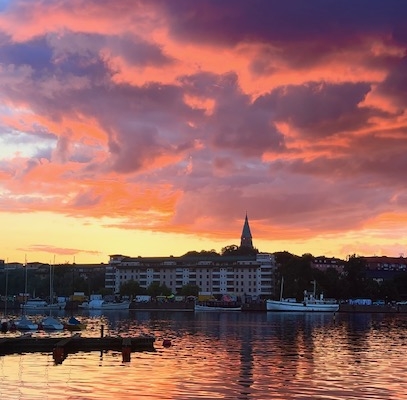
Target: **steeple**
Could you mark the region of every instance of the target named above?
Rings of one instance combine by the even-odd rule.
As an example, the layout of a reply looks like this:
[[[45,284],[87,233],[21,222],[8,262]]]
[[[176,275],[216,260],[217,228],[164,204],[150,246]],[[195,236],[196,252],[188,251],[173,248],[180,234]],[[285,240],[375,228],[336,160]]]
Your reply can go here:
[[[241,237],[241,242],[240,247],[244,247],[253,249],[252,237],[250,229],[248,220],[247,213],[246,214],[244,224]]]

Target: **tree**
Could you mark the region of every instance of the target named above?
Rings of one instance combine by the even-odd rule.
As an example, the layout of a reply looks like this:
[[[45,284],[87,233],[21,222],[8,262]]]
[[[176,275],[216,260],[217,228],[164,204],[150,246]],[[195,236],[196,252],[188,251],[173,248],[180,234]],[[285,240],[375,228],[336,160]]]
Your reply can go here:
[[[184,254],[182,257],[207,257],[205,256],[214,257],[219,256],[219,254],[213,249],[209,251],[203,250],[199,251],[201,252],[195,251],[190,251]]]
[[[233,245],[230,245],[223,248],[222,247],[221,254],[223,256],[227,256],[246,255],[255,255],[259,253],[258,249],[249,247]]]
[[[284,277],[284,290],[283,297],[295,297],[298,301],[302,301],[304,296],[304,290],[309,290],[314,276],[310,261],[314,258],[308,254],[301,257],[284,253],[282,253],[281,259],[277,259],[278,267],[278,274],[280,277]]]
[[[221,249],[221,254],[222,256],[227,255],[231,255],[236,254],[237,251],[239,247],[238,246],[233,244],[234,245],[228,245]]]
[[[348,297],[352,298],[361,296],[365,297],[369,295],[368,284],[366,274],[366,264],[364,259],[355,255],[351,255],[345,265],[344,270],[346,285],[348,292]]]
[[[342,280],[341,275],[336,269],[331,267],[332,268],[328,268],[324,271],[317,269],[313,269],[313,274],[325,298],[329,298],[340,299],[342,295]]]
[[[139,295],[146,294],[146,289],[142,288],[139,283],[133,280],[129,280],[129,281],[123,283],[120,287],[120,295],[123,296],[134,296]]]
[[[185,296],[193,296],[198,297],[200,289],[197,285],[189,284],[183,286],[182,287],[179,292],[180,295]]]
[[[172,293],[171,289],[166,286],[165,284],[161,285],[160,284],[159,282],[152,282],[147,289],[147,294],[148,294],[153,297],[162,296],[168,296],[172,294]]]

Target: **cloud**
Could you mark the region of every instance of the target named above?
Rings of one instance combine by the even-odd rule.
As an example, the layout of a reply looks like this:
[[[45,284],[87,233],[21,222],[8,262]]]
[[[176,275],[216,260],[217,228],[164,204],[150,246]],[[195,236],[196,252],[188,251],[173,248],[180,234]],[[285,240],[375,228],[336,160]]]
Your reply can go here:
[[[270,241],[276,237],[300,240],[369,229],[390,212],[404,214],[406,192],[404,185],[407,121],[405,113],[407,28],[405,22],[406,6],[403,2],[311,0],[197,1],[87,1],[79,0],[30,3],[16,0],[3,7],[0,13],[0,196],[2,209],[17,213],[47,211],[78,218],[94,218],[104,227],[195,235],[226,240],[240,231],[242,216],[247,210],[262,239]]]

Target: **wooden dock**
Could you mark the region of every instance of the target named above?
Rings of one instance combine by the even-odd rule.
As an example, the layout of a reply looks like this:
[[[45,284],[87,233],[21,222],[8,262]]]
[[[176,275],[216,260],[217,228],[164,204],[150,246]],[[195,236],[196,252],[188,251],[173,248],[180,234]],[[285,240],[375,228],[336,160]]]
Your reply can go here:
[[[61,362],[69,353],[112,350],[121,352],[129,358],[130,352],[143,351],[155,351],[154,346],[155,338],[151,336],[142,336],[133,338],[129,337],[110,337],[110,336],[90,338],[77,335],[64,338],[58,337],[35,337],[25,335],[18,337],[0,338],[0,356],[12,354],[20,354],[37,352],[48,353],[53,353],[55,359],[61,359]]]

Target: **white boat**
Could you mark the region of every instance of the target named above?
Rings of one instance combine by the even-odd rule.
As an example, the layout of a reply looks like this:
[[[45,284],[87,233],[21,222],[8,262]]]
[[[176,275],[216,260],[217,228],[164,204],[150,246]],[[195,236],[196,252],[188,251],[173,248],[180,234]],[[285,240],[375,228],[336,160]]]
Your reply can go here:
[[[42,328],[44,330],[61,330],[65,327],[64,326],[60,321],[56,319],[51,316],[47,316],[49,317],[45,317],[40,323],[40,328]]]
[[[315,290],[316,288],[316,283],[314,280],[314,290],[312,294],[304,290],[304,300],[301,302],[299,302],[294,299],[283,299],[282,295],[283,289],[284,279],[282,279],[281,286],[280,296],[280,300],[266,300],[266,307],[267,311],[285,311],[308,312],[335,312],[339,310],[339,305],[336,301],[332,300],[325,300],[321,294],[320,298],[316,298]]]
[[[194,310],[197,311],[241,311],[241,306],[236,304],[235,302],[229,304],[224,302],[214,302],[210,301],[210,302],[199,303],[195,303]]]
[[[97,299],[96,300],[92,300],[89,302],[83,302],[80,306],[79,304],[79,308],[87,310],[124,310],[129,309],[130,303],[129,301],[125,301],[113,302]]]
[[[41,311],[50,310],[61,310],[65,309],[66,303],[66,301],[60,300],[56,303],[49,304],[48,302],[42,299],[37,298],[35,299],[30,299],[25,302],[27,303],[21,304],[21,308],[25,310],[37,310]]]
[[[52,303],[48,304],[49,316],[46,317],[40,322],[39,327],[44,330],[61,330],[65,327],[64,326],[59,320],[52,317],[51,314],[51,310],[55,308],[53,307],[59,303],[53,303],[53,282],[52,271],[52,267],[50,264],[50,298],[51,302]]]

